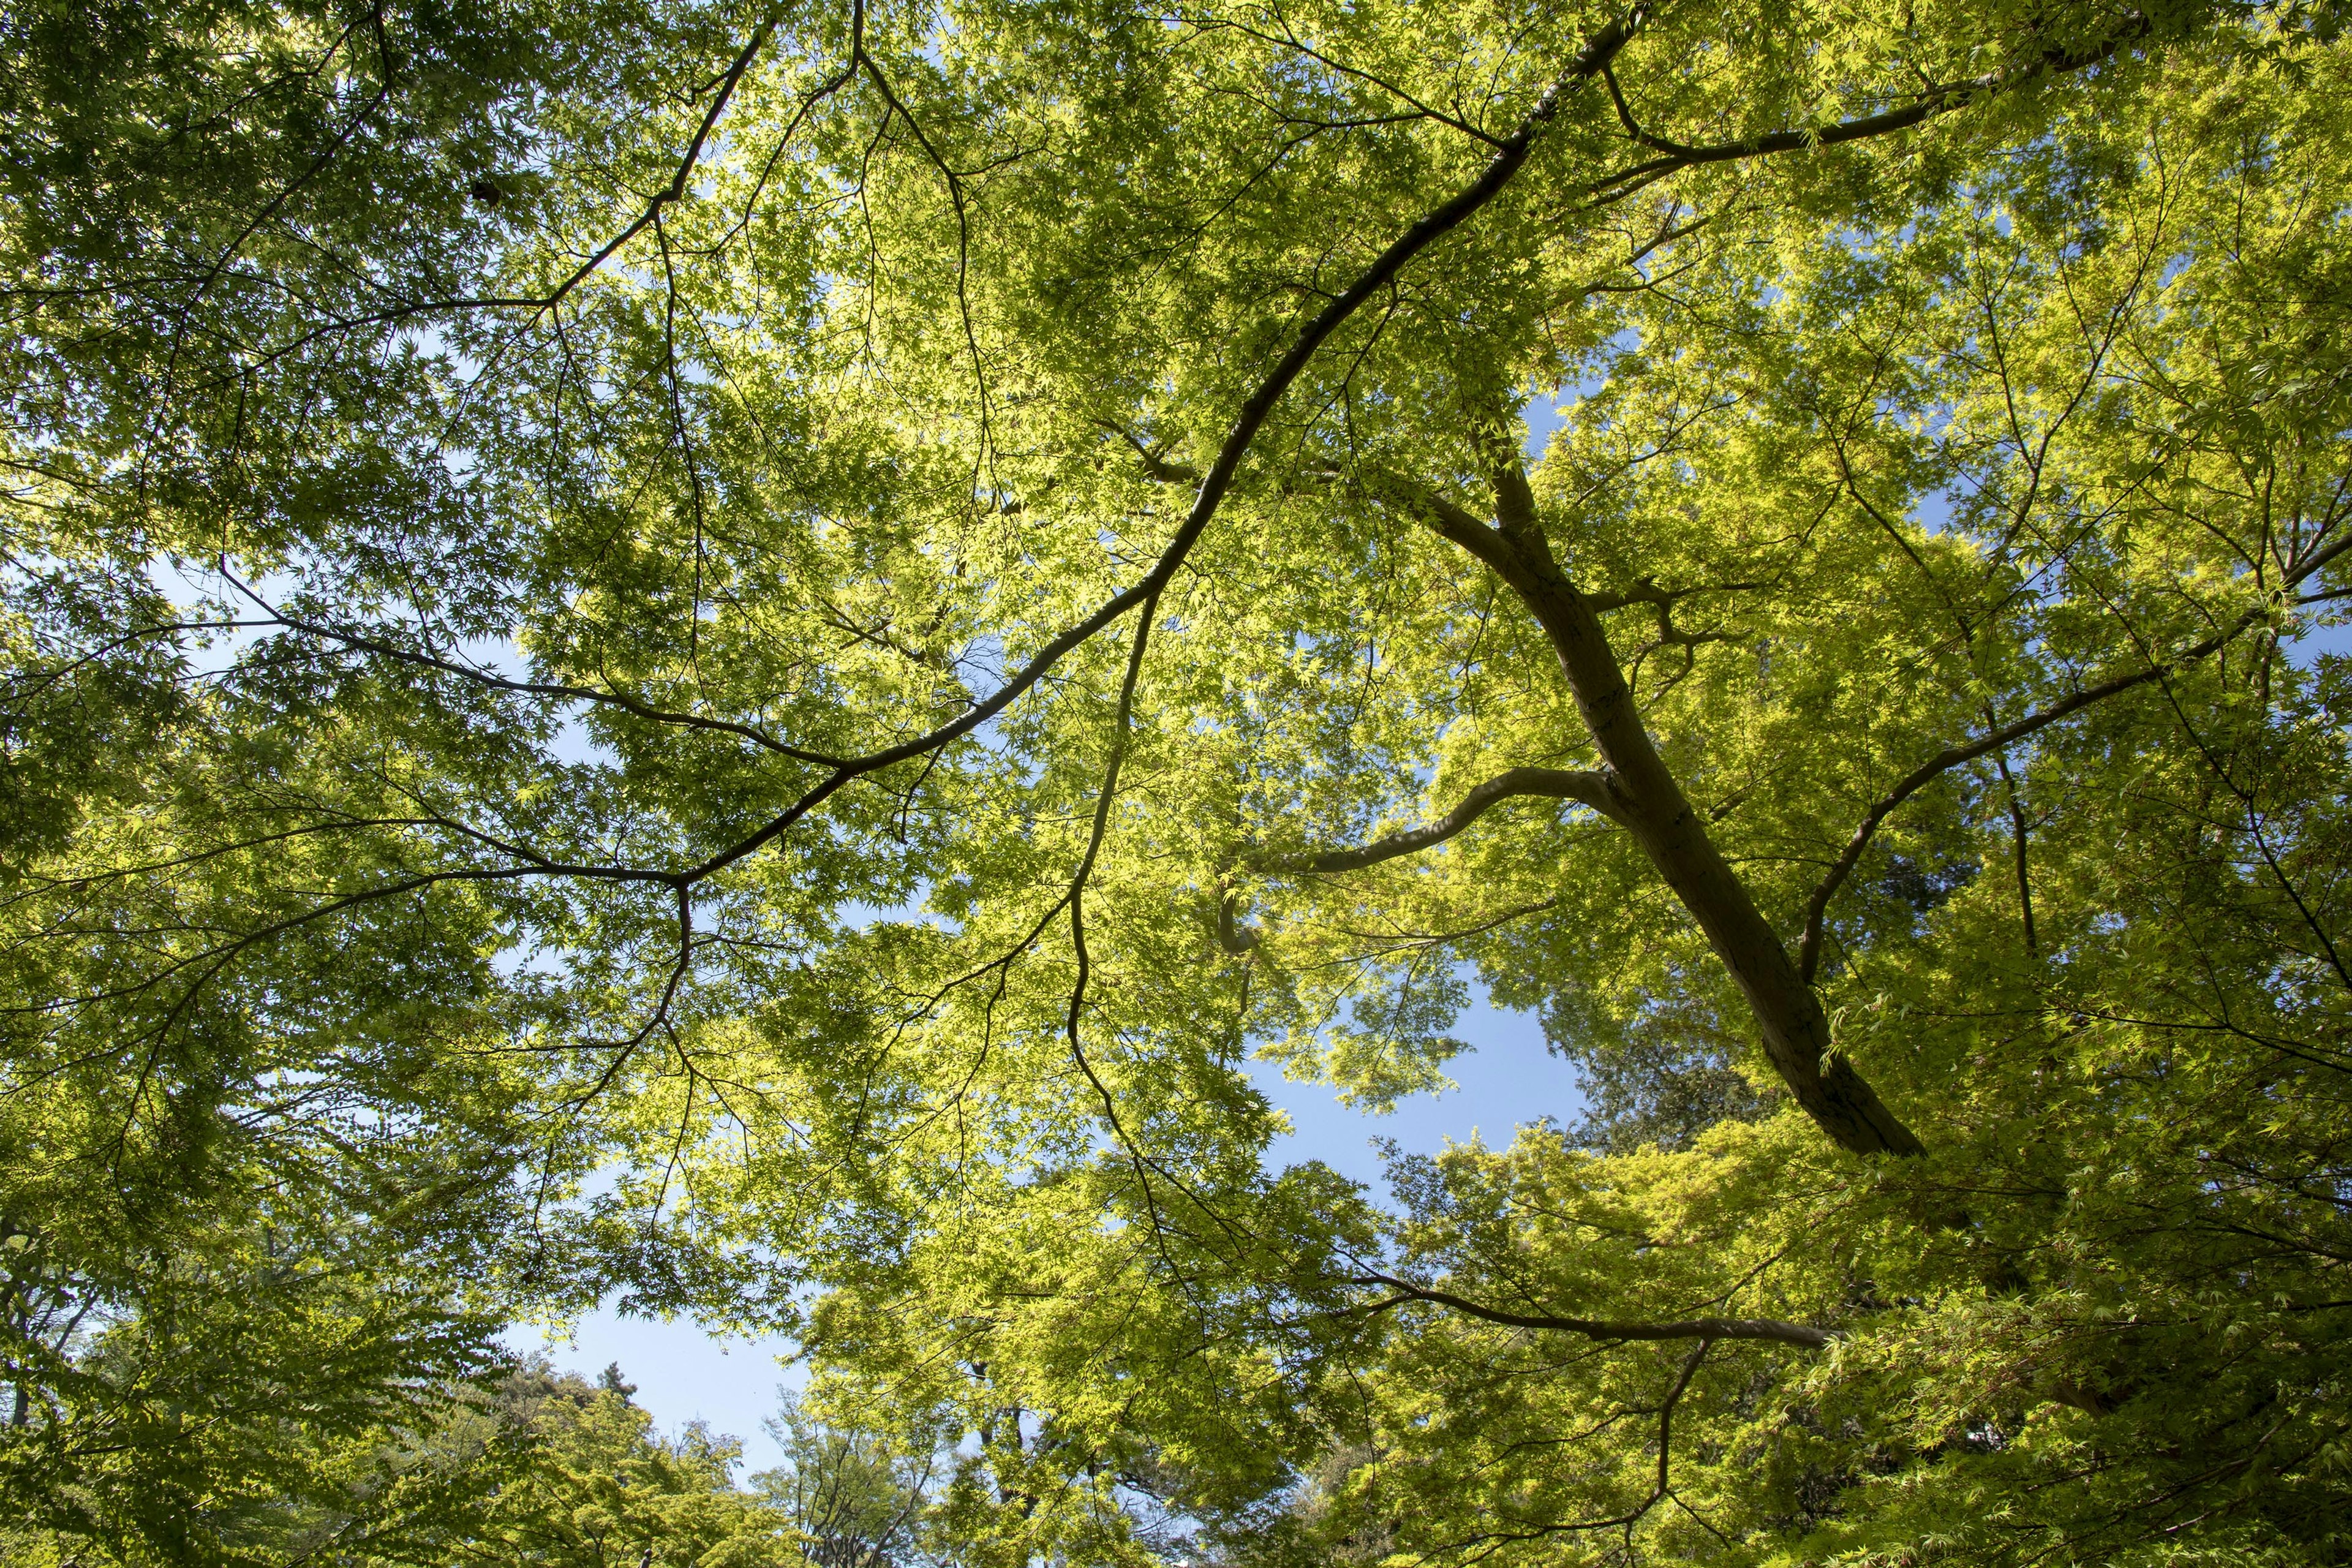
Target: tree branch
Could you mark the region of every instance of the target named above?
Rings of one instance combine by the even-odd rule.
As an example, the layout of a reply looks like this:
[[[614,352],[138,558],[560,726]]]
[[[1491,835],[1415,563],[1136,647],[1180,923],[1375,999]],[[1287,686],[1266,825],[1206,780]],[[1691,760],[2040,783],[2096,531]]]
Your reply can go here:
[[[1636,20],[1631,16],[1602,29],[1564,75],[1543,95],[1517,132],[1506,141],[1475,181],[1416,221],[1304,327],[1291,347],[1242,405],[1213,464],[1202,477],[1192,507],[1150,574],[1053,641],[999,692],[944,726],[866,758],[846,763],[758,830],[686,874],[697,880],[755,853],[854,778],[947,744],[987,721],[1048,671],[1062,657],[1138,605],[1155,598],[1166,587],[1213,521],[1265,419],[1326,341],[1423,249],[1464,224],[1500,194],[1525,163],[1539,133],[1556,118],[1568,90],[1595,74],[1629,42]]]
[[[2265,618],[2278,601],[2292,601],[2294,590],[2352,546],[2349,535],[2300,563],[2267,601],[2247,610],[2231,624],[2170,659],[2085,689],[1975,740],[1947,748],[1916,767],[1872,806],[1837,859],[1811,894],[1800,952],[1799,973],[1809,985],[1816,973],[1826,910],[1832,896],[1849,877],[1885,816],[1943,773],[2026,738],[2054,722],[2101,701],[2161,678],[2182,666],[2210,656]]]
[[[1768,1058],[1800,1105],[1837,1144],[1856,1153],[1919,1153],[1924,1148],[1842,1056],[1831,1050],[1828,1020],[1781,942],[1716,845],[1647,733],[1629,685],[1600,621],[1601,601],[1581,592],[1552,558],[1518,453],[1497,445],[1493,458],[1498,524],[1490,526],[1454,502],[1409,480],[1385,479],[1388,488],[1419,510],[1435,530],[1492,569],[1543,629],[1607,771],[1622,823],[1696,923],[1749,1004]]]
[[[1557,117],[1567,94],[1622,50],[1636,26],[1638,11],[1601,29],[1470,184],[1416,220],[1303,326],[1289,348],[1242,403],[1181,525],[1146,576],[1049,640],[994,692],[944,724],[863,756],[840,760],[801,752],[828,770],[823,778],[751,833],[691,864],[673,869],[530,860],[529,864],[421,873],[328,900],[311,910],[265,924],[209,954],[205,972],[183,993],[161,1028],[173,1027],[201,988],[244,952],[299,926],[356,906],[441,884],[488,884],[545,876],[665,886],[683,897],[697,884],[759,852],[852,782],[908,760],[935,752],[984,726],[1046,676],[1065,657],[1138,606],[1154,605],[1215,517],[1265,421],[1327,341],[1420,253],[1471,219],[1504,190],[1526,163],[1538,138]],[[638,221],[598,253],[563,289],[568,289],[685,194],[689,176],[730,99],[775,27],[779,12],[764,21],[733,59],[667,189],[656,195]],[[630,704],[617,694],[517,683],[379,643],[370,650],[534,694]],[[696,722],[693,717],[645,710],[642,715],[670,722]],[[701,723],[762,739],[723,721]],[[863,45],[853,39],[853,69]]]
[[[1670,1322],[1633,1322],[1510,1312],[1488,1307],[1448,1291],[1421,1286],[1378,1272],[1358,1276],[1352,1283],[1381,1286],[1399,1293],[1392,1300],[1375,1304],[1374,1310],[1412,1300],[1444,1306],[1498,1325],[1573,1333],[1601,1342],[1633,1342],[1743,1340],[1782,1343],[1807,1349],[1824,1348],[1837,1336],[1827,1331],[1778,1321],[1706,1318]]]
[[[246,625],[271,624],[398,662],[455,675],[492,689],[524,695],[610,705],[652,722],[734,734],[780,755],[820,765],[841,766],[845,760],[783,742],[756,726],[705,716],[662,710],[620,691],[560,683],[517,680],[360,634],[299,619],[272,605],[228,571],[225,558],[216,563],[218,571],[236,591],[269,615],[268,623],[238,623]]]
[[[1474,786],[1455,807],[1434,823],[1387,837],[1365,846],[1253,860],[1251,868],[1277,873],[1327,874],[1354,870],[1433,847],[1460,834],[1498,802],[1518,795],[1568,800],[1581,804],[1621,824],[1624,820],[1615,784],[1608,773],[1518,766]]]
[[[1633,116],[1612,75],[1606,80],[1621,122],[1632,142],[1664,155],[1630,167],[1591,185],[1594,205],[1620,200],[1669,174],[1688,168],[1832,146],[1906,130],[1984,97],[2016,88],[2045,75],[2063,75],[2104,61],[2126,46],[2150,37],[2154,26],[2147,16],[2136,16],[2130,24],[2103,44],[2084,50],[2047,53],[2013,70],[1994,72],[1930,89],[1911,104],[1820,127],[1780,131],[1709,145],[1688,145],[1644,132]]]

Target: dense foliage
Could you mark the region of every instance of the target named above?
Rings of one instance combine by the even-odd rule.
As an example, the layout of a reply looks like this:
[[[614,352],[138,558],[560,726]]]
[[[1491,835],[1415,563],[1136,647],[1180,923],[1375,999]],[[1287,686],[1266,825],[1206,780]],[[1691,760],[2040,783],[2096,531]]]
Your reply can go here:
[[[0,702],[1,1496],[60,1562],[1221,1562],[2335,1563],[2352,1552],[2345,1338],[2352,1324],[2351,664],[2325,650],[2352,579],[2352,61],[2327,5],[2153,3],[1223,5],[240,0],[22,4],[0,11],[5,658]],[[619,1392],[517,1384],[497,1327],[618,1292],[632,1304],[795,1339],[816,1370],[793,1467],[740,1493],[723,1445],[661,1445]],[[1591,1085],[1590,1115],[1396,1162],[1388,1195],[1264,1155],[1277,1129],[1253,1058],[1377,1107],[1441,1086],[1471,984],[1533,1011]]]

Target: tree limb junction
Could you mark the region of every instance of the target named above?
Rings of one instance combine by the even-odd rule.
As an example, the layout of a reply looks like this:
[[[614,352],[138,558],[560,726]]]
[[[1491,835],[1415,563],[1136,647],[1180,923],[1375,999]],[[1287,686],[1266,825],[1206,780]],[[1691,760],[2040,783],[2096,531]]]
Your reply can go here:
[[[1828,1019],[1778,936],[1717,847],[1652,742],[1600,619],[1599,602],[1580,592],[1557,563],[1536,514],[1533,493],[1517,452],[1497,453],[1493,477],[1499,524],[1490,525],[1432,489],[1394,479],[1387,485],[1441,534],[1494,570],[1546,634],[1607,771],[1622,823],[1697,924],[1750,1005],[1767,1056],[1796,1100],[1839,1145],[1857,1153],[1919,1153],[1925,1149],[1840,1053],[1831,1051]]]

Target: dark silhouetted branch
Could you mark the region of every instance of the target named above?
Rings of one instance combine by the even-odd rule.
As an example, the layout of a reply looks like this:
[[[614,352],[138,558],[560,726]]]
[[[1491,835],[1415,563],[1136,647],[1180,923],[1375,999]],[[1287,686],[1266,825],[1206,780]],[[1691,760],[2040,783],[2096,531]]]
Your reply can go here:
[[[1706,1318],[1667,1322],[1640,1322],[1513,1312],[1488,1307],[1448,1291],[1417,1285],[1385,1274],[1369,1273],[1357,1277],[1355,1284],[1381,1286],[1398,1293],[1391,1300],[1373,1304],[1376,1310],[1412,1300],[1446,1307],[1481,1321],[1511,1327],[1565,1332],[1603,1342],[1752,1341],[1782,1343],[1807,1349],[1823,1348],[1836,1337],[1828,1331],[1778,1321]]]
[[[1459,835],[1498,802],[1519,795],[1568,800],[1584,805],[1613,820],[1623,821],[1613,782],[1606,773],[1519,766],[1474,786],[1453,810],[1433,823],[1358,847],[1254,860],[1252,868],[1281,874],[1323,874],[1354,870],[1427,848]]]

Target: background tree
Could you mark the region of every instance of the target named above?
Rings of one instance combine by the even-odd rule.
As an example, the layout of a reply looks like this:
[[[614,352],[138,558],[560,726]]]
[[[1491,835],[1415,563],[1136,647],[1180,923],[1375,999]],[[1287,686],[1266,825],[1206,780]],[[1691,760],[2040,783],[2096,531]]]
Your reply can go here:
[[[424,1472],[484,1470],[499,1478],[478,1504],[451,1513],[412,1540],[384,1542],[357,1560],[374,1563],[543,1563],[585,1568],[694,1564],[698,1568],[758,1568],[793,1561],[784,1520],[733,1481],[740,1444],[692,1423],[674,1440],[655,1432],[649,1416],[623,1392],[532,1369],[507,1381],[485,1415],[436,1434],[425,1443]]]
[[[780,1413],[766,1426],[783,1451],[784,1463],[751,1477],[755,1488],[788,1523],[802,1559],[820,1568],[878,1568],[924,1560],[921,1542],[929,1505],[936,1453],[900,1454],[877,1434],[832,1426],[810,1415],[787,1393]]]

